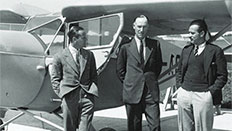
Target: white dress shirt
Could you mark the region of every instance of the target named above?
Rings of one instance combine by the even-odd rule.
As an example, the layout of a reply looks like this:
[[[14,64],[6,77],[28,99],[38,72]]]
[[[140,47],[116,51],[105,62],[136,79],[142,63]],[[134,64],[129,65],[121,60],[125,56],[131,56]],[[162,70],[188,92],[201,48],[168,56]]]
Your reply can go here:
[[[138,39],[136,36],[134,37],[137,45],[138,52],[140,53],[140,49],[141,41],[142,40]],[[145,37],[142,41],[144,45],[143,46],[143,54],[145,60],[146,49],[144,48],[146,48],[145,45]]]
[[[79,50],[78,50],[75,48],[70,44],[69,47],[68,47],[70,51],[75,62],[77,62],[77,57],[76,59],[77,54],[81,51]]]
[[[206,42],[203,43],[199,45],[198,45],[198,52],[196,53],[196,56],[199,56],[204,50],[206,46]],[[195,47],[195,48],[197,48]],[[195,45],[196,46],[196,45]]]

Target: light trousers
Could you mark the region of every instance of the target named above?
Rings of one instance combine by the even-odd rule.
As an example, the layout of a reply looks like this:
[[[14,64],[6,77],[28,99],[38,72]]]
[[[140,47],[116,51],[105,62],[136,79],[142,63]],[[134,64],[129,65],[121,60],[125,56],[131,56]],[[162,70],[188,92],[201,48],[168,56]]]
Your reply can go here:
[[[198,92],[188,91],[182,88],[180,88],[180,89],[177,96],[178,112],[178,127],[179,131],[212,131],[214,116],[213,102],[211,93],[209,91],[205,92]]]

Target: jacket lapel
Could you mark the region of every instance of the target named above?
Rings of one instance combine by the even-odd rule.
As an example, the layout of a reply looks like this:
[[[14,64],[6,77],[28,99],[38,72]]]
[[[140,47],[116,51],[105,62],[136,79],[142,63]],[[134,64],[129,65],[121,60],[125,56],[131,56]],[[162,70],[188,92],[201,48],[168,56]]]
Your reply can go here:
[[[146,52],[145,57],[145,64],[146,66],[147,61],[150,56],[152,51],[153,51],[153,48],[152,48],[148,46],[149,44],[149,40],[148,42],[146,38],[145,41],[145,54]]]
[[[131,44],[129,48],[129,50],[134,57],[135,57],[137,61],[141,62],[140,57],[137,46],[135,39],[134,38],[131,42]]]
[[[207,76],[209,70],[208,70],[212,61],[213,57],[213,53],[214,55],[213,50],[213,49],[209,47],[211,46],[206,43],[206,46],[204,50],[204,71]]]
[[[75,72],[79,74],[77,67],[77,66],[73,57],[71,53],[67,47],[65,50],[64,58],[66,61],[69,66],[70,64],[70,66]]]
[[[185,53],[184,52],[183,57],[185,57],[183,60],[183,69],[182,67],[183,71],[181,72],[185,72],[187,68],[189,58],[192,50],[194,46],[193,45],[188,48],[186,48]]]
[[[87,62],[87,58],[88,56],[86,51],[82,49],[80,51],[80,57],[79,55],[80,59],[79,57],[80,63],[80,79],[83,73]]]

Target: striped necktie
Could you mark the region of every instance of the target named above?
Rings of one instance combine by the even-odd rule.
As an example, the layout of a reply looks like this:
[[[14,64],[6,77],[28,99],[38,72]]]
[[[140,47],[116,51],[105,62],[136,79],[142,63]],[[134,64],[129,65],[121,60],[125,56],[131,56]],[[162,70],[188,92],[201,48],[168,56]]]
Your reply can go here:
[[[200,46],[196,45],[194,51],[194,56],[197,56],[198,54],[197,55],[199,47]]]

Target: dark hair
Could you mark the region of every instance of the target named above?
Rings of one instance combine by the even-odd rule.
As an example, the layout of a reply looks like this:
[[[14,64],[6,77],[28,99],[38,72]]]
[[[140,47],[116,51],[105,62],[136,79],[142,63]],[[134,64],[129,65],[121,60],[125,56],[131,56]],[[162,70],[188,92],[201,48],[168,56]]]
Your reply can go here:
[[[208,28],[206,23],[205,20],[199,19],[195,19],[197,20],[193,20],[190,24],[189,27],[192,25],[198,25],[199,27],[198,32],[204,31],[206,35],[207,31],[208,33]]]
[[[67,34],[71,42],[72,42],[72,38],[75,37],[79,38],[80,35],[78,33],[79,30],[84,30],[82,27],[78,26],[72,26]]]

